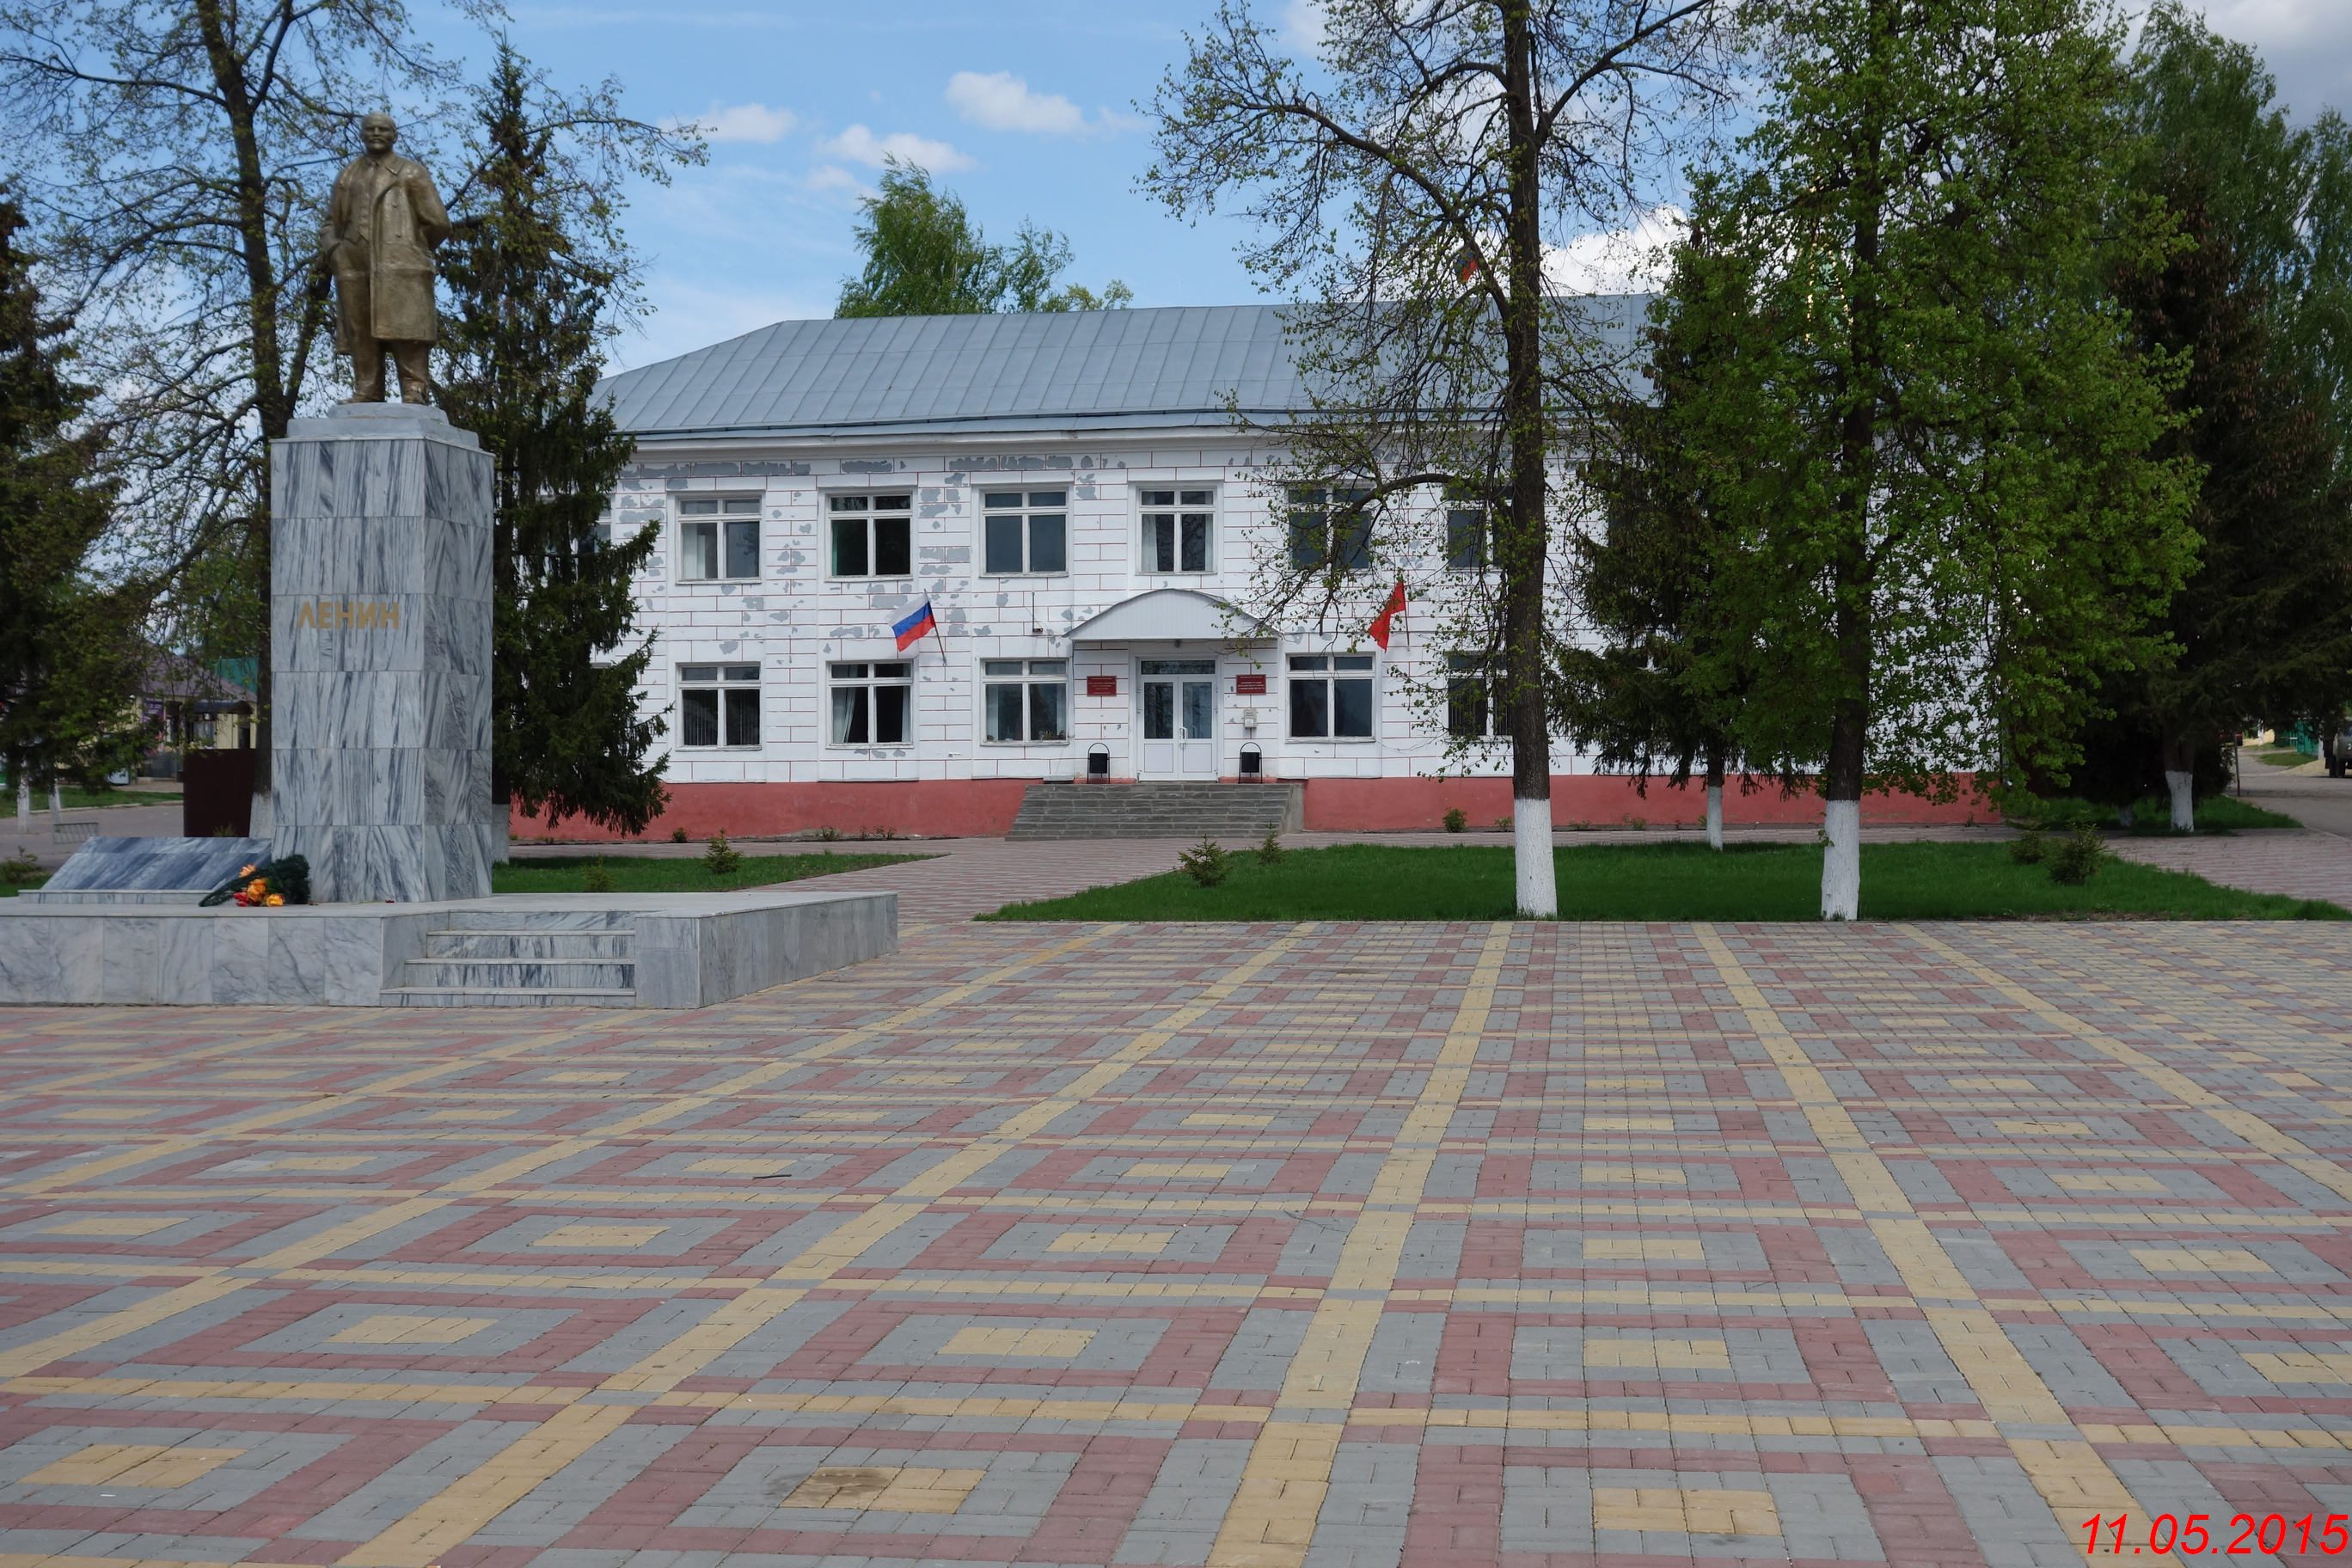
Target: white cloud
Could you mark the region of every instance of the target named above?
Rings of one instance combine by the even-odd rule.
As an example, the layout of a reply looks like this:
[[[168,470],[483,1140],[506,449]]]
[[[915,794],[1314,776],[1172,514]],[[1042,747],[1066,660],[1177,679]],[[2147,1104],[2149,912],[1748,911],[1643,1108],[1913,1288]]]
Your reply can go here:
[[[943,96],[965,121],[992,131],[1082,135],[1088,129],[1083,111],[1062,96],[1034,93],[1024,79],[1003,70],[988,74],[960,70],[950,79]]]
[[[1662,205],[1643,213],[1626,227],[1580,237],[1560,247],[1547,247],[1545,260],[1546,279],[1549,288],[1570,294],[1606,294],[1651,291],[1664,286],[1668,272],[1668,251],[1686,229],[1687,215],[1676,206]]]
[[[863,189],[861,182],[848,171],[833,163],[814,168],[805,178],[805,187],[814,194],[840,191],[855,192]]]
[[[691,124],[712,142],[773,143],[780,141],[798,124],[798,116],[788,109],[772,109],[757,102],[725,107],[715,103]]]
[[[878,137],[863,124],[853,124],[824,145],[825,153],[874,167],[882,167],[889,157],[937,173],[972,167],[974,161],[949,144],[904,132]]]

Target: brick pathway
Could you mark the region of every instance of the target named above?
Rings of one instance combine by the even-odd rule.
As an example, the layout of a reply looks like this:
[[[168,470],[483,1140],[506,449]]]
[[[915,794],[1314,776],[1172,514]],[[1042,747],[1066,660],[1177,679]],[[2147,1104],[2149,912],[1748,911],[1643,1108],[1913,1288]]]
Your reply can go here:
[[[2328,925],[1001,927],[934,925],[897,957],[687,1016],[87,1009],[0,1012],[0,1563],[732,1568],[945,1563],[1340,1565],[1765,1563],[2060,1568],[2081,1560],[2084,1520],[2125,1518],[2122,1557],[2194,1516],[2213,1557],[2313,1516],[2312,1561],[2352,1494],[2352,930]]]
[[[2327,900],[2352,907],[2352,839],[2320,831],[2274,829],[2237,832],[2227,837],[2180,838],[2114,837],[2109,843],[2118,855],[2138,862],[2194,873],[2216,883],[2248,890]]]

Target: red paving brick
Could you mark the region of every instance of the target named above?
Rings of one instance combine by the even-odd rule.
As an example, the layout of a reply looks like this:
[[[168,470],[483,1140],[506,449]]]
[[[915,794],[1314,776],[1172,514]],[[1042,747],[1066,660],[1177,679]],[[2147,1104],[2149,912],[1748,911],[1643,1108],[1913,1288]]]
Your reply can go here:
[[[667,1568],[921,1563],[1642,1565],[1666,1560],[2053,1568],[2083,1559],[2083,1520],[2120,1514],[2143,1561],[2154,1516],[2207,1514],[2213,1556],[2262,1520],[2352,1511],[2352,931],[2328,924],[1799,926],[972,926],[953,912],[1046,846],[948,867],[898,956],[695,1014],[64,1009],[0,1014],[0,1563],[240,1563]]]

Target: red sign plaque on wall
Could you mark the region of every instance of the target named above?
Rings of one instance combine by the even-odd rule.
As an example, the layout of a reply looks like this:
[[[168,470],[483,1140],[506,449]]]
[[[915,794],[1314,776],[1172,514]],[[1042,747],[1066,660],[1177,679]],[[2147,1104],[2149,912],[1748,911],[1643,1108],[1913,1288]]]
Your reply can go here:
[[[1267,677],[1261,674],[1243,674],[1236,676],[1235,692],[1240,695],[1265,695],[1267,689]]]
[[[1089,697],[1116,697],[1118,693],[1118,680],[1116,676],[1088,676],[1086,679],[1086,694]]]

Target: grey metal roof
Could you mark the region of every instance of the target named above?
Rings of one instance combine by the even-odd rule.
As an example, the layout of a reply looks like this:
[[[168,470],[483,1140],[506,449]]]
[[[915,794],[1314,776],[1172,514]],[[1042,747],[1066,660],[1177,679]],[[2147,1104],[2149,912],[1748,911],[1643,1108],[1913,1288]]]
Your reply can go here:
[[[640,437],[908,435],[1229,425],[1234,412],[1276,416],[1305,405],[1304,385],[1284,340],[1282,306],[1245,305],[1019,314],[988,314],[783,321],[673,359],[614,374],[602,383],[620,426]],[[1612,336],[1641,316],[1633,296],[1591,301]]]

